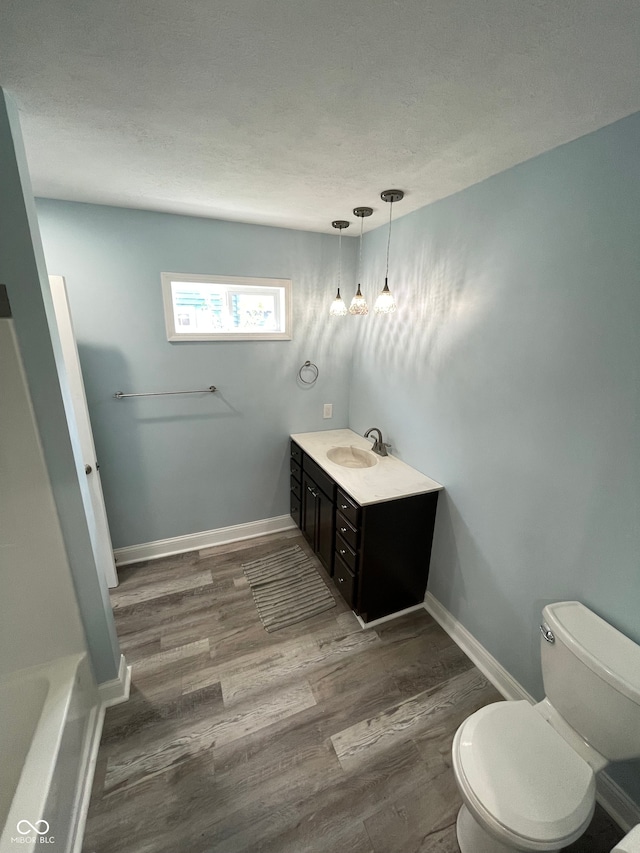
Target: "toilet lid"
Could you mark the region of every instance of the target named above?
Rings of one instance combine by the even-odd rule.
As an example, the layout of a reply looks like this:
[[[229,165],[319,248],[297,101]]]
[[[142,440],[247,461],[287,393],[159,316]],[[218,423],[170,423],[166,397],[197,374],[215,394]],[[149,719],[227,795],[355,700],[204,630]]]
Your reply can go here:
[[[494,819],[508,830],[526,839],[551,842],[569,837],[590,819],[595,801],[595,777],[591,768],[535,710],[527,701],[493,703],[473,714],[460,728],[458,743],[459,765],[469,788]]]

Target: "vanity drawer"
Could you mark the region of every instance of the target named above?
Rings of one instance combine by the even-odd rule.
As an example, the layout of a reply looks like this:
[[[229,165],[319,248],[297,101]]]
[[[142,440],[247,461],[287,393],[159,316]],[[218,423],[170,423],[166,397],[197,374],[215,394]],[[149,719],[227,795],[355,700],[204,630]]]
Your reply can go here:
[[[338,488],[337,497],[337,510],[355,527],[357,527],[359,523],[359,512],[360,508],[358,504],[351,498]]]
[[[302,464],[302,451],[300,447],[291,439],[290,446],[290,454],[291,458],[295,460],[301,467]]]
[[[290,460],[290,468],[291,478],[297,479],[300,483],[301,479],[302,471],[301,467],[292,457]]]
[[[301,500],[302,488],[300,482],[295,478],[293,473],[290,478],[290,489],[294,496],[295,495],[298,500]]]
[[[298,497],[292,492],[290,494],[290,514],[297,526],[300,527],[301,525],[301,503]]]
[[[339,510],[336,515],[336,531],[347,543],[355,552],[357,550],[358,542],[358,532]]]
[[[336,557],[341,559],[354,574],[357,570],[357,556],[355,552],[339,534],[336,534],[335,542],[336,546]]]
[[[348,605],[353,609],[355,606],[356,580],[355,576],[340,558],[336,555],[334,567],[334,575],[333,579],[336,586]]]
[[[309,456],[304,456],[303,467],[304,471],[330,499],[333,504],[335,497],[335,483]]]

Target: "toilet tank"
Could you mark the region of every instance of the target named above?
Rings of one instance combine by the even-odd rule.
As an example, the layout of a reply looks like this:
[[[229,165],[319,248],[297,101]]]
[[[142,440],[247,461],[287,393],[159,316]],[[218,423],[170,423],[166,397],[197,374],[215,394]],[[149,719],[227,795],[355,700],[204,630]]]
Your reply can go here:
[[[543,619],[555,638],[553,642],[548,642],[543,634],[541,642],[542,672],[546,697],[563,718],[593,747],[610,761],[640,758],[640,647],[579,602],[569,601],[547,605],[543,610]]]

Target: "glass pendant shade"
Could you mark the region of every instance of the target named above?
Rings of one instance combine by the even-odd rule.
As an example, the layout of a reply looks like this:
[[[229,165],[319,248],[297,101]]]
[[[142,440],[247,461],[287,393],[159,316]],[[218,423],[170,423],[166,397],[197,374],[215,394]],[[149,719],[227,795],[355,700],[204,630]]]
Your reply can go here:
[[[353,315],[367,315],[369,310],[365,299],[362,294],[360,284],[358,285],[357,291],[351,302],[349,309],[349,313]]]
[[[374,312],[377,314],[387,314],[395,312],[397,308],[395,300],[388,287],[387,279],[386,277],[384,287],[378,296],[374,305]]]
[[[340,294],[340,288],[338,288],[336,297],[331,304],[329,312],[329,316],[344,316],[348,314],[348,310],[346,305]]]

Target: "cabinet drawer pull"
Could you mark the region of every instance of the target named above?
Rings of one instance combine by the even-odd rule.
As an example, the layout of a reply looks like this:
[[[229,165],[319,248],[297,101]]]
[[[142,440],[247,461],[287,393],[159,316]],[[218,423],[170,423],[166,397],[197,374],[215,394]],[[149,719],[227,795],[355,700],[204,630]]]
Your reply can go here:
[[[347,528],[345,527],[340,527],[340,531],[343,533],[345,533],[347,532]]]
[[[346,550],[344,549],[339,549],[339,553],[342,555],[344,555],[346,554]]]
[[[340,583],[344,583],[344,578],[338,577],[339,584]]]
[[[340,505],[341,509],[347,509],[350,507],[346,504],[342,504]]]

